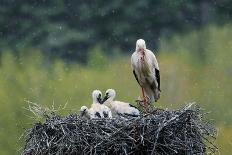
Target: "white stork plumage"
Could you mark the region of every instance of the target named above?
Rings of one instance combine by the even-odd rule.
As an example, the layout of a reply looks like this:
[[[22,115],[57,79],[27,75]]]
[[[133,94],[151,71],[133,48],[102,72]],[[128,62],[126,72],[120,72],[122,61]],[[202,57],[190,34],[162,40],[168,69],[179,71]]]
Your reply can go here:
[[[112,118],[112,114],[110,109],[106,106],[100,103],[102,103],[102,94],[100,90],[94,90],[92,93],[93,102],[91,106],[92,107],[88,109],[86,106],[82,106],[80,110],[81,114],[81,116],[86,116],[92,119],[95,118]]]
[[[129,103],[118,101],[114,101],[114,99],[116,95],[116,93],[114,89],[108,89],[105,93],[105,97],[104,97],[102,102],[111,109],[112,113],[115,114],[123,116],[129,116],[138,117],[140,114],[139,110],[136,107]]]
[[[88,108],[86,106],[82,106],[80,109],[80,116],[83,117],[84,116],[90,118],[90,116]]]
[[[158,63],[156,57],[153,52],[148,49],[146,49],[146,44],[144,40],[143,39],[139,39],[136,43],[136,49],[134,53],[132,54],[131,59],[131,64],[135,78],[140,86],[141,86],[143,98],[144,106],[144,111],[147,112],[147,104],[155,101],[156,102],[160,97],[160,91],[161,93],[160,86],[160,73]]]

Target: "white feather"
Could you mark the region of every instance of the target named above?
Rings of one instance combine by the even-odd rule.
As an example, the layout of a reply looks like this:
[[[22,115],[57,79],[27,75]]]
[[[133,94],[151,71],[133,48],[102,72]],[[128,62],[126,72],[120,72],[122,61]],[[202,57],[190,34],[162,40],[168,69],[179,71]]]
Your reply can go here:
[[[108,99],[103,103],[110,108],[114,115],[117,114],[128,115],[139,116],[140,114],[139,110],[136,108],[131,106],[131,104],[129,103],[118,101],[114,101],[114,99],[116,95],[116,94],[115,90],[111,89],[108,89],[106,92],[107,95],[108,93]]]

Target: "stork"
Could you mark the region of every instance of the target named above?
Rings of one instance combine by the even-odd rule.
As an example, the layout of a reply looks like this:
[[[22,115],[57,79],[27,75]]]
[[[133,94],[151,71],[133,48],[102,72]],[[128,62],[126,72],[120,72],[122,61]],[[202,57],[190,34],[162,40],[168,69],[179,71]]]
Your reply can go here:
[[[90,117],[88,109],[86,106],[82,106],[80,109],[80,116],[83,117],[83,116]]]
[[[86,106],[82,106],[80,110],[80,114],[81,116],[85,116],[91,118],[91,119],[94,118],[112,118],[112,114],[110,109],[105,105],[101,104],[102,102],[102,94],[100,90],[94,90],[92,93],[93,102],[91,106],[92,107],[88,109]]]
[[[113,113],[114,114],[116,114],[124,116],[129,116],[138,117],[140,114],[139,110],[136,107],[129,103],[118,101],[114,101],[114,99],[116,95],[116,93],[114,89],[108,89],[105,93],[105,97],[103,98],[102,103],[109,107]]]
[[[142,39],[138,39],[136,43],[136,48],[134,53],[132,54],[131,59],[131,64],[133,71],[134,76],[141,88],[142,92],[144,107],[144,112],[147,113],[147,108],[148,104],[150,104],[155,101],[156,103],[160,96],[160,91],[161,93],[160,86],[160,73],[158,63],[156,57],[153,52],[148,49],[146,49],[146,44],[144,40]]]

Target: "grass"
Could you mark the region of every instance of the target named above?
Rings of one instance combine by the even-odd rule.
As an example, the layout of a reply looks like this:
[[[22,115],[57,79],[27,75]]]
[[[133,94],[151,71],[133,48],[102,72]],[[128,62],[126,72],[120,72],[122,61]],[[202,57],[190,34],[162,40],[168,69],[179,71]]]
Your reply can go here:
[[[219,152],[223,155],[225,155],[223,154],[227,155],[231,154],[232,148],[232,127],[227,127],[223,125],[218,127],[219,132],[218,133],[219,135],[217,141],[219,149],[220,147]]]
[[[108,60],[106,58],[99,49],[92,52],[94,56],[90,56],[89,64],[86,67],[78,64],[66,64],[60,60],[56,60],[51,63],[47,62],[45,56],[41,55],[40,52],[34,49],[28,49],[17,57],[6,50],[2,51],[0,62],[0,110],[1,114],[0,121],[0,153],[5,155],[19,153],[18,149],[23,146],[23,142],[18,139],[25,129],[29,127],[34,120],[28,116],[32,116],[32,114],[23,108],[28,106],[26,101],[28,100],[49,107],[54,103],[57,107],[68,102],[66,110],[60,112],[64,115],[73,112],[78,112],[82,105],[91,105],[91,93],[93,89],[99,89],[104,92],[107,88],[114,88],[117,92],[117,99],[134,103],[134,100],[138,98],[140,91],[131,71],[130,64],[130,57],[126,56]],[[232,69],[232,31],[231,26],[217,27],[212,26],[202,30],[192,32],[183,36],[175,36],[169,39],[162,38],[160,44],[160,52],[157,56],[161,70],[161,85],[162,91],[161,98],[156,105],[157,107],[173,109],[182,106],[186,103],[195,101],[208,111],[211,111],[208,116],[219,129],[218,144],[221,154],[230,154],[232,151],[231,143],[232,137],[232,104],[231,106],[232,97],[231,93],[232,87]],[[204,46],[199,47],[199,35]]]

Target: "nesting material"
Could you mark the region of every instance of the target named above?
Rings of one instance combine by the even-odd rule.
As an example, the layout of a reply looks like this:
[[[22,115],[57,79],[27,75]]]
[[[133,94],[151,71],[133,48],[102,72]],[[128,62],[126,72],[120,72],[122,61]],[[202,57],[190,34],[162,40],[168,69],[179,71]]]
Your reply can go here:
[[[217,147],[213,144],[217,133],[215,129],[203,119],[204,115],[200,108],[194,104],[190,104],[177,111],[161,110],[155,110],[152,114],[135,118],[127,117],[121,117],[110,119],[96,119],[90,120],[83,118],[76,114],[72,114],[66,117],[61,117],[58,115],[53,114],[52,116],[47,117],[45,123],[37,123],[30,129],[28,131],[25,137],[26,139],[26,144],[22,154],[25,155],[51,155],[56,154],[65,155],[98,154],[136,154],[141,155],[152,154],[161,155],[184,154],[205,154],[209,152],[214,153],[217,151]]]

